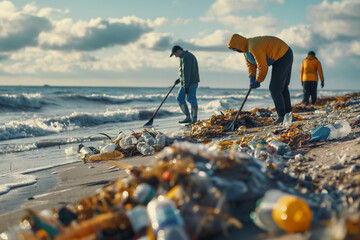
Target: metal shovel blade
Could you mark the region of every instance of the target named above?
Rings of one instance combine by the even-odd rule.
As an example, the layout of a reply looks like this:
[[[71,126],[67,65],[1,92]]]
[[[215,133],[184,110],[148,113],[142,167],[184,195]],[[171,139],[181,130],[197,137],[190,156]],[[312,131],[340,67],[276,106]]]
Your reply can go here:
[[[145,125],[144,123],[144,127],[149,127],[153,125],[153,122],[154,118],[151,118]]]

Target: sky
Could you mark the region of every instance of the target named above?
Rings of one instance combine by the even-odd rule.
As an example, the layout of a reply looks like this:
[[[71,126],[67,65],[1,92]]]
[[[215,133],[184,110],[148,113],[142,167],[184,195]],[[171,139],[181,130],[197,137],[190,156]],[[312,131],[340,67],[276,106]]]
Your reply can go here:
[[[280,37],[293,49],[294,57],[290,89],[300,89],[300,66],[309,51],[314,50],[322,65],[325,79],[325,89],[360,89],[360,0],[195,0],[66,0],[0,1],[0,85],[35,85],[74,86],[108,86],[169,87],[178,77],[179,58],[169,57],[172,45],[179,45],[194,54],[198,60],[200,76],[200,87],[225,88],[248,88],[249,82],[244,56],[227,48],[228,38],[236,32],[248,38],[268,35]],[[271,72],[271,67],[267,76],[260,88],[268,88]]]

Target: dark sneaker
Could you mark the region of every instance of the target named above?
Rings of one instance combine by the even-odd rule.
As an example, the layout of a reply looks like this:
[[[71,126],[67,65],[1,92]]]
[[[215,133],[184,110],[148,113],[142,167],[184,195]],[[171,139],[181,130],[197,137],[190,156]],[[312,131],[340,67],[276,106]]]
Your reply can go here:
[[[186,118],[183,120],[178,122],[181,123],[190,123],[191,122],[191,118]]]
[[[279,118],[275,121],[274,122],[275,124],[279,124],[283,123],[284,117],[277,117]]]

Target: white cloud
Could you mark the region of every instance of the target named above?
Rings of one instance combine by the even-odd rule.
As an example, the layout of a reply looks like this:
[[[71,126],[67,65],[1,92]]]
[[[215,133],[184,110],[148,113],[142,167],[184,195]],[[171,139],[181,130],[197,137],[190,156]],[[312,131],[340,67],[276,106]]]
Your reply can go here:
[[[228,52],[226,53],[219,53],[215,55],[213,53],[207,52],[197,52],[196,55],[197,59],[200,64],[200,71],[211,71],[211,72],[215,71],[222,72],[230,71],[237,72],[235,71],[243,72],[247,72],[247,69],[243,54],[241,54],[228,50]]]
[[[0,3],[0,19],[5,19],[11,17],[17,10],[15,6],[12,2],[8,1],[3,1],[1,2]]]
[[[71,54],[63,52],[55,51],[43,51],[38,48],[27,48],[22,51],[18,51],[10,56],[10,60],[14,62],[3,66],[3,70],[8,73],[15,74],[30,74],[53,73],[53,72],[60,73],[69,73],[81,69],[81,63],[86,62],[93,62],[97,60],[90,55],[85,53],[73,52]]]
[[[313,46],[313,44],[317,44],[314,41],[313,33],[312,29],[310,25],[296,25],[298,26],[293,26],[287,29],[285,29],[278,34],[277,35],[280,39],[284,40],[289,45],[298,47],[306,49],[314,47]]]
[[[209,10],[207,11],[206,16],[201,18],[202,20],[207,21],[211,21],[216,19],[216,17],[228,15],[234,13],[243,12],[253,10],[262,10],[268,3],[272,3],[283,4],[285,0],[216,0],[211,6]]]
[[[353,41],[350,45],[349,52],[351,53],[355,56],[360,56],[360,41]]]
[[[47,49],[61,50],[92,51],[114,46],[119,45],[126,45],[139,39],[145,33],[152,31],[152,27],[150,25],[162,25],[165,19],[156,19],[154,22],[131,16],[119,19],[110,19],[106,20],[99,18],[95,18],[88,21],[79,21],[74,23],[71,19],[64,19],[60,21],[53,21],[54,30],[50,32],[41,34],[40,44],[42,48]]]
[[[322,56],[326,63],[332,66],[348,57],[356,57],[360,55],[360,45],[358,40],[360,36],[360,28],[358,27],[360,24],[360,1],[343,0],[330,3],[327,0],[315,6],[311,6],[306,9],[308,10],[307,17],[312,23],[308,25],[299,25],[291,27],[282,31],[277,35],[293,47],[303,52],[306,52],[312,50],[319,52],[319,56]]]
[[[259,10],[266,6],[270,2],[275,2],[281,4],[285,1],[279,0],[280,1],[274,0],[217,0],[210,8],[204,17],[199,18],[201,21],[208,22],[214,21],[219,23],[234,30],[242,33],[248,37],[259,35],[263,35],[272,34],[276,33],[280,28],[282,24],[276,19],[268,15],[256,17],[250,15],[246,16],[240,15],[237,13],[253,10]]]
[[[275,19],[269,16],[254,17],[250,16],[245,17],[233,16],[227,16],[219,18],[218,17],[218,21],[224,25],[233,28],[233,29],[242,33],[247,37],[251,37],[260,35],[264,35],[273,34],[279,30],[281,24]]]
[[[229,37],[231,36],[231,32],[227,30],[223,30],[217,29],[219,30],[215,30],[213,33],[209,34],[201,34],[205,36],[201,38],[194,38],[189,40],[189,42],[199,46],[224,46],[224,49],[227,45],[227,42]]]
[[[173,41],[173,34],[169,33],[168,33],[149,32],[151,33],[144,34],[135,44],[141,49],[141,48],[145,48],[160,51],[162,51],[171,47]]]
[[[30,46],[36,46],[38,42],[38,37],[41,32],[51,30],[51,24],[49,20],[45,18],[39,17],[30,13],[36,11],[36,7],[32,4],[27,5],[21,10],[17,10],[15,6],[11,2],[7,1],[2,1],[4,2],[0,2],[0,52],[9,52],[14,51]]]
[[[348,0],[344,0],[342,1],[335,1],[331,3],[327,1],[323,1],[320,5],[312,6],[308,7],[308,11],[307,16],[308,20],[312,21],[313,23],[314,30],[329,40],[333,40],[347,38],[356,38],[360,37],[360,1]]]

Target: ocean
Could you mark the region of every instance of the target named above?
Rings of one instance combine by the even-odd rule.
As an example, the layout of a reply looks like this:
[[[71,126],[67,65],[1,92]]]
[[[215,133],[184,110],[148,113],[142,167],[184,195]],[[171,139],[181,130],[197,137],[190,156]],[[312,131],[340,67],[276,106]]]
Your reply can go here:
[[[32,187],[38,192],[45,191],[56,184],[55,177],[50,178],[51,172],[45,170],[57,166],[81,161],[77,155],[66,154],[66,150],[77,146],[81,143],[88,146],[95,146],[104,141],[104,133],[115,139],[120,131],[129,134],[133,131],[138,132],[144,130],[143,126],[152,116],[171,87],[157,88],[127,87],[71,87],[45,86],[0,86],[0,214],[12,210],[5,207],[5,202],[11,200],[21,203],[26,197],[23,189]],[[231,108],[238,109],[248,89],[229,89],[203,88],[199,87],[197,94],[200,120],[209,118],[212,114],[217,114]],[[178,88],[176,86],[166,100],[155,117],[153,126],[154,130],[169,134],[185,129],[183,125],[177,123],[184,118],[176,101]],[[249,110],[255,107],[263,108],[274,107],[269,90],[265,88],[253,90],[250,94],[243,110]],[[319,96],[339,96],[353,91],[319,90]],[[301,102],[302,90],[291,90],[292,105]],[[46,184],[37,185],[42,179],[46,179]]]

